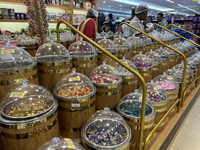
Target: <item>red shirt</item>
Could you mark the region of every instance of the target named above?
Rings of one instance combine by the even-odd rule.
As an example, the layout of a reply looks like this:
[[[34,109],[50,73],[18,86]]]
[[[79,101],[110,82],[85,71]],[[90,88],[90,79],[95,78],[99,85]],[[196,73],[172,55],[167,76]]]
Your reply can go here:
[[[92,39],[94,42],[95,40],[96,35],[95,28],[95,23],[93,19],[92,19],[88,21],[86,25],[83,33],[88,37]],[[79,27],[79,31],[81,31],[81,27],[83,23],[83,21]],[[82,40],[87,41],[85,39]]]

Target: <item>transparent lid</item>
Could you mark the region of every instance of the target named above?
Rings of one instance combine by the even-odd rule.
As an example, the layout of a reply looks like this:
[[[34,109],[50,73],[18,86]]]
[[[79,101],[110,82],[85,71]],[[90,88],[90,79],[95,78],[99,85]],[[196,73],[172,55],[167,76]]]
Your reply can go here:
[[[165,47],[164,50],[166,50],[170,55],[171,56],[177,56],[180,55],[171,49],[167,47]],[[174,46],[168,45],[172,47]]]
[[[130,93],[124,96],[119,103],[118,102],[117,109],[118,113],[122,115],[123,117],[131,119],[139,119],[141,118],[142,100],[142,95],[143,94],[139,93],[139,90],[135,90],[135,93]],[[156,114],[156,110],[155,105],[154,107],[152,103],[147,96],[145,111],[145,119],[150,118]]]
[[[173,76],[177,83],[181,83],[182,82],[182,78],[183,72],[179,71],[181,70],[175,69],[175,65],[172,69],[168,69],[166,72],[167,75]]]
[[[124,36],[125,35],[121,32],[120,31],[120,36]],[[118,32],[115,32],[115,36],[118,37]]]
[[[150,58],[146,55],[142,54],[142,52],[139,53],[141,54],[136,55],[132,58],[131,59],[132,63],[133,62],[137,68],[148,68],[153,67],[153,64]]]
[[[181,47],[182,46],[179,46],[176,42],[175,44],[170,47],[172,47],[181,52],[184,53],[184,52]]]
[[[54,137],[53,139],[48,141],[37,149],[38,150],[85,150],[81,145],[74,140],[68,138],[58,137]]]
[[[53,95],[57,98],[67,100],[72,100],[76,99],[85,98],[95,94],[96,93],[96,89],[93,85],[89,78],[86,76],[80,73],[76,73],[76,69],[74,68],[73,68],[71,73],[64,76],[60,79],[53,91]]]
[[[97,54],[94,48],[89,42],[83,41],[82,42],[82,38],[81,41],[74,42],[74,43],[70,45],[69,50],[70,55],[73,57],[92,57],[97,56]]]
[[[159,84],[155,83],[154,82],[152,79],[150,83],[146,83],[147,89],[147,97],[148,97],[150,101],[157,103],[160,103],[165,102],[169,100],[168,95],[167,96],[166,92]],[[143,90],[142,86],[140,86],[139,90],[142,94]]]
[[[10,42],[6,42],[7,45],[2,47],[0,47],[0,72],[11,71],[25,69],[27,69],[37,65],[36,61],[34,60],[28,52],[23,49],[19,47],[13,46],[10,45]]]
[[[50,43],[46,43],[39,47],[36,53],[36,54],[35,58],[37,62],[42,63],[48,63],[61,62],[65,62],[71,60],[72,58],[66,48],[62,45],[58,43],[56,43],[52,41]]]
[[[144,44],[145,45],[152,45],[152,41],[151,38],[150,38],[147,36],[143,34],[140,36],[139,37],[142,41]]]
[[[162,59],[171,59],[171,57],[168,51],[167,51],[161,47],[160,48],[155,50],[155,52],[159,54]]]
[[[111,31],[108,32],[109,37],[114,37],[116,35]]]
[[[13,38],[11,36],[3,34],[4,35],[0,35],[0,41],[13,41]]]
[[[35,117],[44,113],[51,109],[53,107],[54,99],[54,98],[50,92],[45,88],[41,86],[33,84],[28,84],[28,80],[22,80],[22,86],[19,86],[10,91],[2,100],[0,104],[1,114],[6,117],[8,118],[15,119],[19,119],[26,118]]]
[[[193,72],[187,64],[186,71],[186,76],[193,76]],[[184,69],[184,64],[182,61],[182,64],[177,64],[175,67],[175,69],[177,69],[181,71],[182,73]]]
[[[103,85],[101,86],[105,85],[105,86],[109,85],[118,84],[122,82],[122,78],[119,75],[119,73],[116,68],[112,67],[114,66],[107,65],[105,61],[104,60],[103,65],[98,66],[94,69],[93,70],[91,73],[90,78],[94,85]]]
[[[192,55],[194,56],[188,58],[188,59],[186,60],[191,61],[195,64],[195,66],[198,68],[200,61],[200,57],[196,56]]]
[[[125,146],[130,142],[131,136],[131,131],[130,127],[126,124],[126,122],[120,115],[113,111],[109,110],[109,108],[104,108],[104,110],[101,110],[95,113],[84,125],[81,132],[83,141],[88,145],[93,148],[96,149],[110,149],[114,150],[115,149],[119,149]]]
[[[194,62],[190,60],[191,61],[187,61],[187,68],[188,68],[193,71],[198,71],[198,68],[196,66],[195,62]],[[181,64],[184,64],[184,61],[182,61]]]
[[[107,33],[103,31],[103,32],[100,33],[100,36],[103,38],[109,38],[109,37],[108,33]]]
[[[158,36],[159,40],[163,42],[166,42],[167,40],[166,35],[163,33],[159,33]]]
[[[149,57],[151,60],[153,64],[159,64],[163,63],[162,59],[159,54],[155,52],[151,49],[149,52],[145,53],[145,55]]]
[[[117,52],[118,50],[114,42],[108,39],[104,39],[106,38],[103,39],[98,41],[97,44],[106,50],[111,53]],[[97,48],[95,48],[96,52],[100,53],[104,53],[101,51]]]
[[[25,35],[25,33],[23,33],[23,35],[18,36],[16,40],[17,40],[17,45],[35,45],[36,43],[34,39],[33,39],[29,36]]]
[[[155,83],[159,84],[164,90],[174,90],[178,88],[176,81],[174,77],[169,75],[166,75],[166,73],[163,73],[163,75],[160,75],[156,77],[153,79]]]
[[[117,62],[113,64],[114,68],[116,68],[120,76],[134,76],[134,74],[129,71],[118,63]],[[133,69],[138,72],[138,71],[136,67],[133,62],[132,62],[129,60],[125,59],[125,56],[123,56],[123,59],[119,60],[122,62],[127,65]]]
[[[64,33],[65,37],[66,40],[69,41],[75,41],[75,35],[70,31],[66,31],[68,32]]]
[[[118,50],[124,49],[122,50],[127,50],[131,49],[131,47],[128,41],[128,39],[127,41],[124,37],[123,39],[121,36],[119,38],[115,38],[113,41],[115,44]]]
[[[141,39],[140,38],[133,35],[133,36],[128,37],[127,39],[132,47],[143,47],[144,45]]]
[[[102,36],[97,32],[96,33],[96,39],[98,39],[98,40],[103,38],[104,37],[100,37]]]

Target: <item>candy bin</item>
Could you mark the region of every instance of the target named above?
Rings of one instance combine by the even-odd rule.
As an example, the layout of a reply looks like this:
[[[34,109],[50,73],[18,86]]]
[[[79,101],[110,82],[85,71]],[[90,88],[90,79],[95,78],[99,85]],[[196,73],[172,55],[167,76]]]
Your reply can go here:
[[[21,85],[21,81],[24,79],[28,79],[30,83],[37,84],[38,84],[38,76],[37,72],[38,72],[36,67],[37,63],[36,62],[31,56],[28,52],[23,49],[19,47],[9,45],[9,42],[6,42],[7,46],[0,47],[0,92],[1,90],[0,98],[0,102],[4,96],[12,89],[20,85]]]
[[[20,47],[25,47],[25,48],[29,53],[32,57],[35,57],[36,51],[37,50],[36,46],[36,42],[29,36],[25,35],[25,33],[23,33],[23,35],[18,36],[16,40],[17,40],[17,46]]]
[[[97,42],[102,39],[104,38],[102,37],[101,36],[97,31],[96,34],[96,42]]]
[[[186,57],[190,57],[189,56],[188,50],[182,42],[181,42],[177,44],[178,48],[177,50],[178,50],[183,53]],[[183,58],[182,59],[183,61]]]
[[[170,61],[170,67],[168,68],[174,68],[172,67],[178,64],[179,54],[172,50],[172,49],[166,47],[164,48],[167,52],[168,50],[168,54],[169,53],[171,58]],[[182,57],[182,56],[181,55],[181,57]]]
[[[154,82],[152,79],[150,83],[146,83],[147,89],[147,96],[151,102],[152,102],[156,109],[155,122],[154,120],[155,125],[160,121],[162,117],[166,114],[167,110],[168,103],[169,99],[169,97],[166,93],[164,89],[159,85],[155,83]],[[158,132],[163,130],[165,127],[166,123],[166,119],[164,119],[164,120],[161,124],[157,129],[156,131]],[[139,89],[141,93],[143,92],[142,85]]]
[[[149,37],[142,34],[140,37],[140,38],[144,44],[143,51],[143,53],[145,53],[149,52],[152,48],[152,41],[150,37],[149,39]]]
[[[158,49],[154,51],[159,54],[163,61],[163,66],[161,74],[162,73],[164,72],[168,69],[170,69],[170,61],[171,57],[169,53],[167,52],[169,51],[167,51],[161,47]]]
[[[109,38],[110,40],[114,40],[115,34],[111,31],[108,32]]]
[[[13,41],[13,38],[11,36],[3,34],[4,35],[0,35],[0,42],[9,41]]]
[[[46,43],[39,47],[39,48],[37,51],[35,59],[36,59],[37,63],[38,63],[37,68],[39,70],[38,75],[39,80],[39,84],[43,86],[52,92],[53,88],[54,88],[61,77],[69,73],[72,66],[72,61],[71,63],[72,58],[69,54],[66,48],[62,45],[61,44],[50,41],[50,43]]]
[[[126,69],[116,62],[116,63],[112,65],[117,69],[117,70],[122,79],[122,96],[123,96],[134,91],[137,87],[137,82],[138,80],[136,76],[132,73]],[[136,67],[133,62],[130,61],[125,59],[125,57],[124,55],[123,59],[119,60],[130,67],[136,71],[138,71]]]
[[[109,107],[111,109],[115,109],[116,106],[119,101],[120,101],[122,92],[121,94],[122,87],[121,82],[122,84],[122,78],[120,77],[118,72],[117,69],[112,66],[106,64],[106,62],[103,62],[103,65],[97,66],[92,72],[90,76],[90,78],[93,83],[97,89],[97,93],[96,95],[97,101],[96,106],[97,110],[101,110],[105,107]]]
[[[118,50],[114,42],[108,39],[107,40],[104,36],[104,39],[101,40],[96,43],[103,48],[116,57],[118,57]],[[97,65],[101,65],[104,60],[105,62],[106,60],[107,64],[112,65],[116,62],[100,50],[97,48],[95,48],[96,52],[98,53],[97,58]]]
[[[153,73],[152,78],[157,77],[155,76],[161,75],[162,67],[163,67],[163,63],[162,59],[158,53],[152,51],[152,48],[149,53],[148,51],[145,55],[146,55],[150,58],[152,62],[154,67],[153,68]]]
[[[140,126],[141,117],[142,99],[142,94],[137,90],[135,90],[135,93],[130,93],[124,96],[118,104],[116,110],[117,108],[117,112],[122,115],[126,122],[130,127],[132,131],[131,145],[129,149],[130,150],[138,150],[139,148],[139,144]],[[142,144],[143,145],[149,133],[150,133],[154,126],[154,122],[156,111],[156,109],[152,102],[148,100],[148,98],[147,97],[145,112],[144,126]],[[148,150],[151,144],[151,137],[149,141],[147,146],[147,150]]]
[[[57,109],[58,105],[57,101],[53,97],[51,93],[45,88],[41,86],[33,84],[27,84],[29,80],[22,80],[23,85],[15,88],[8,92],[4,97],[0,104],[1,113],[0,118],[0,129],[2,133],[2,137],[4,148],[4,150],[34,150],[46,142],[54,137],[60,136],[59,130],[58,115]]]
[[[73,140],[69,138],[57,137],[56,137],[52,138],[52,139],[48,141],[37,149],[38,150],[85,150],[80,144]]]
[[[178,86],[174,77],[169,75],[166,75],[166,73],[163,73],[163,75],[160,75],[156,77],[153,79],[155,83],[159,84],[166,92],[169,97],[168,107],[168,111],[170,108],[175,102],[178,98],[179,87]],[[173,116],[176,112],[176,107],[174,107],[170,113],[168,114],[168,118],[169,117]]]
[[[118,114],[115,112],[108,109],[110,108],[104,108],[104,110],[101,110],[95,113],[84,125],[81,132],[82,134],[82,141],[83,147],[87,150],[129,150],[131,137],[131,130],[124,119]]]
[[[60,132],[62,137],[67,137],[75,140],[80,143],[81,141],[81,129],[84,124],[95,112],[96,102],[96,95],[95,97],[96,89],[88,77],[80,73],[76,73],[76,69],[74,67],[72,70],[73,73],[68,74],[62,77],[54,89],[53,92],[54,97],[58,100],[58,105],[59,103],[58,110],[59,116]]]
[[[77,71],[78,72],[83,74],[87,76],[89,76],[91,72],[97,65],[97,54],[93,46],[89,43],[85,41],[82,41],[82,38],[81,41],[78,41],[70,45],[69,52],[72,57],[73,57],[72,61],[73,67],[75,67]]]
[[[118,52],[118,58],[121,59],[122,59],[124,55],[126,58],[126,59],[130,60],[132,58],[132,54],[131,47],[128,41],[128,39],[127,41],[124,37],[123,39],[121,36],[118,38],[114,39],[113,43],[114,42],[116,46],[119,51]]]
[[[153,51],[159,48],[160,48],[160,46],[161,44],[155,41],[152,43],[152,47]]]
[[[141,53],[137,55],[132,58],[131,60],[135,65],[137,68],[137,69],[143,78],[144,78],[145,82],[150,82],[151,78],[152,80],[153,71],[153,67],[154,67],[152,62],[150,58],[146,55],[142,54],[142,52],[139,52]],[[138,82],[138,86],[141,86],[141,82],[139,80]]]
[[[127,38],[127,39],[130,44],[132,48],[132,57],[140,53],[141,52],[143,52],[143,47],[144,45],[141,39],[140,38],[133,35],[133,36]]]
[[[108,33],[107,33],[103,31],[103,32],[100,33],[100,36],[103,38],[109,39],[109,37]]]

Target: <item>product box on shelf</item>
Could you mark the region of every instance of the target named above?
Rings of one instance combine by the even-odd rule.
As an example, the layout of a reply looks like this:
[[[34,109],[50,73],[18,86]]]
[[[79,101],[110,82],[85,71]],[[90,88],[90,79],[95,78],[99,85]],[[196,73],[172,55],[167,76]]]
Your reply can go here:
[[[63,0],[63,6],[65,6],[70,7],[70,0]]]
[[[8,14],[8,9],[6,8],[0,8],[0,14]]]
[[[91,3],[91,8],[95,9],[95,3]]]
[[[11,20],[15,20],[15,15],[9,15],[9,19]]]
[[[20,20],[20,13],[15,13],[15,18],[16,20]]]
[[[59,5],[62,6],[63,6],[63,0],[59,0]]]
[[[12,14],[16,12],[15,11],[14,9],[8,9],[8,14]]]

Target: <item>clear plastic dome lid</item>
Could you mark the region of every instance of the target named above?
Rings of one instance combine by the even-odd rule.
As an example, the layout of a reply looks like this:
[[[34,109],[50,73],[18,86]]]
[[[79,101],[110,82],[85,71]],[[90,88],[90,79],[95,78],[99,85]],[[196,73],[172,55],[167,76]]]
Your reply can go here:
[[[181,52],[184,53],[184,52],[181,47],[180,45],[179,47],[177,43],[175,43],[175,44],[170,47],[172,47]]]
[[[89,42],[83,41],[82,40],[80,41],[74,42],[74,43],[70,45],[69,50],[68,50],[71,56],[74,57],[93,57],[97,56],[97,54],[94,48]]]
[[[195,56],[191,56],[193,57],[190,57],[186,60],[191,61],[195,64],[195,66],[198,68],[200,61],[200,57]]]
[[[103,65],[101,65],[97,66],[91,73],[90,78],[94,85],[103,85],[101,86],[106,85],[104,86],[118,84],[122,82],[122,78],[119,75],[119,73],[116,68],[112,67],[114,66],[107,65],[105,61],[104,60]]]
[[[4,35],[0,35],[0,41],[13,41],[13,38],[11,36],[3,34]]]
[[[96,39],[100,40],[101,39],[104,37],[100,37],[102,36],[97,32],[96,33]]]
[[[155,83],[159,84],[164,90],[174,90],[178,88],[176,81],[174,77],[175,76],[166,75],[166,73],[163,73],[163,75],[160,75],[156,77],[153,79]]]
[[[37,65],[36,61],[34,60],[28,52],[23,49],[19,47],[8,45],[11,43],[7,42],[7,46],[0,47],[0,72],[9,71],[19,70],[23,69],[27,69],[33,67]]]
[[[189,69],[193,71],[198,71],[198,68],[196,66],[195,62],[194,62],[190,60],[191,61],[187,61],[187,68],[191,68]],[[184,61],[182,61],[182,64],[184,64]]]
[[[57,98],[67,100],[71,100],[88,97],[95,94],[96,93],[96,89],[93,85],[89,78],[86,76],[80,73],[76,73],[76,69],[74,67],[72,70],[73,73],[68,74],[62,77],[57,84],[53,91],[54,96]]]
[[[172,69],[168,69],[166,72],[167,75],[173,76],[177,83],[181,83],[182,82],[182,78],[183,72],[179,71],[181,70],[175,69],[175,65]]]
[[[133,36],[128,37],[127,39],[132,47],[143,47],[144,45],[142,41],[139,37]]]
[[[151,60],[153,64],[159,64],[163,63],[162,59],[159,54],[155,52],[151,49],[149,52],[145,53],[145,55],[149,57]]]
[[[166,50],[170,55],[171,56],[178,56],[180,55],[171,49],[167,47],[165,47],[164,50]],[[169,45],[169,46],[173,47],[170,45]]]
[[[107,33],[103,31],[103,32],[100,33],[100,36],[103,38],[109,38],[109,37],[108,33]]]
[[[45,88],[41,86],[33,84],[28,84],[28,80],[22,80],[23,85],[16,88],[10,91],[2,100],[0,104],[0,107],[2,115],[8,118],[16,119],[20,119],[25,118],[35,117],[44,113],[51,109],[55,100],[51,93]]]
[[[193,76],[193,72],[187,64],[186,71],[186,76]],[[184,67],[184,63],[180,64],[179,64],[175,66],[175,69],[177,69],[183,72]]]
[[[123,39],[121,36],[119,38],[115,38],[113,41],[115,44],[118,50],[124,49],[122,50],[127,50],[131,49],[131,47],[128,41],[128,39],[127,41],[124,37]]]
[[[42,63],[48,63],[61,62],[65,62],[71,60],[72,58],[66,48],[62,45],[58,43],[52,42],[51,40],[51,43],[46,43],[39,47],[36,53],[36,54],[35,58],[37,62]]]
[[[69,41],[75,41],[75,35],[70,31],[66,31],[68,32],[64,33],[65,37],[66,40]]]
[[[46,42],[51,42],[49,41],[53,40],[53,42],[57,43],[57,33],[53,33],[48,37],[46,38]],[[64,42],[70,41],[66,36],[66,34],[62,33],[60,35],[60,42],[62,43],[66,43]]]
[[[120,36],[124,36],[125,35],[121,32],[120,31]],[[118,37],[118,32],[115,32],[115,36]]]
[[[139,37],[142,41],[144,44],[145,45],[152,45],[152,41],[151,38],[150,38],[147,36],[143,34],[140,36]]]
[[[114,37],[116,35],[111,31],[108,32],[109,37]]]
[[[25,35],[23,32],[23,35],[18,36],[16,40],[17,40],[17,45],[35,45],[36,44],[35,40],[31,38],[32,37]]]
[[[133,62],[137,68],[148,68],[153,67],[153,64],[150,58],[146,55],[142,54],[142,52],[139,53],[141,54],[136,55],[132,58],[131,59],[132,63]]]
[[[37,149],[38,150],[85,150],[80,144],[73,140],[68,138],[58,137],[54,137],[53,139],[48,141]]]
[[[106,50],[111,53],[117,52],[118,50],[114,42],[108,39],[104,39],[106,38],[103,39],[98,41],[97,44]],[[95,48],[96,52],[100,53],[104,53],[101,51],[97,48]]]
[[[163,33],[162,33],[158,34],[159,41],[160,39],[162,42],[166,42],[167,40],[167,38],[165,34]]]
[[[113,67],[116,68],[120,76],[134,76],[134,74],[129,71],[118,63],[117,62],[113,64]],[[129,60],[125,59],[125,56],[123,56],[123,59],[119,60],[122,62],[127,65],[133,69],[138,72],[137,68],[136,67],[133,62],[132,62]]]
[[[151,82],[147,83],[146,82],[147,90],[147,96],[151,102],[152,100],[153,104],[154,102],[156,103],[160,103],[168,101],[169,99],[168,94],[167,96],[166,91],[158,84],[153,82],[155,81],[151,80]],[[143,91],[142,86],[141,85],[139,89],[142,94]]]
[[[127,125],[125,121],[120,115],[113,111],[109,110],[109,108],[104,108],[104,110],[101,110],[95,113],[84,125],[81,132],[83,141],[88,145],[93,148],[96,149],[119,149],[126,146],[130,141],[131,137],[131,130],[129,126]]]
[[[135,90],[135,93],[130,93],[124,96],[118,104],[117,107],[118,114],[119,113],[126,118],[133,119],[139,119],[141,118],[142,102],[142,94],[137,90]],[[152,103],[147,96],[145,111],[145,119],[152,118],[150,117],[155,116],[156,112],[156,110],[155,105],[154,107]]]
[[[171,59],[171,57],[168,51],[167,51],[161,47],[160,48],[155,50],[155,52],[159,54],[162,59]]]

